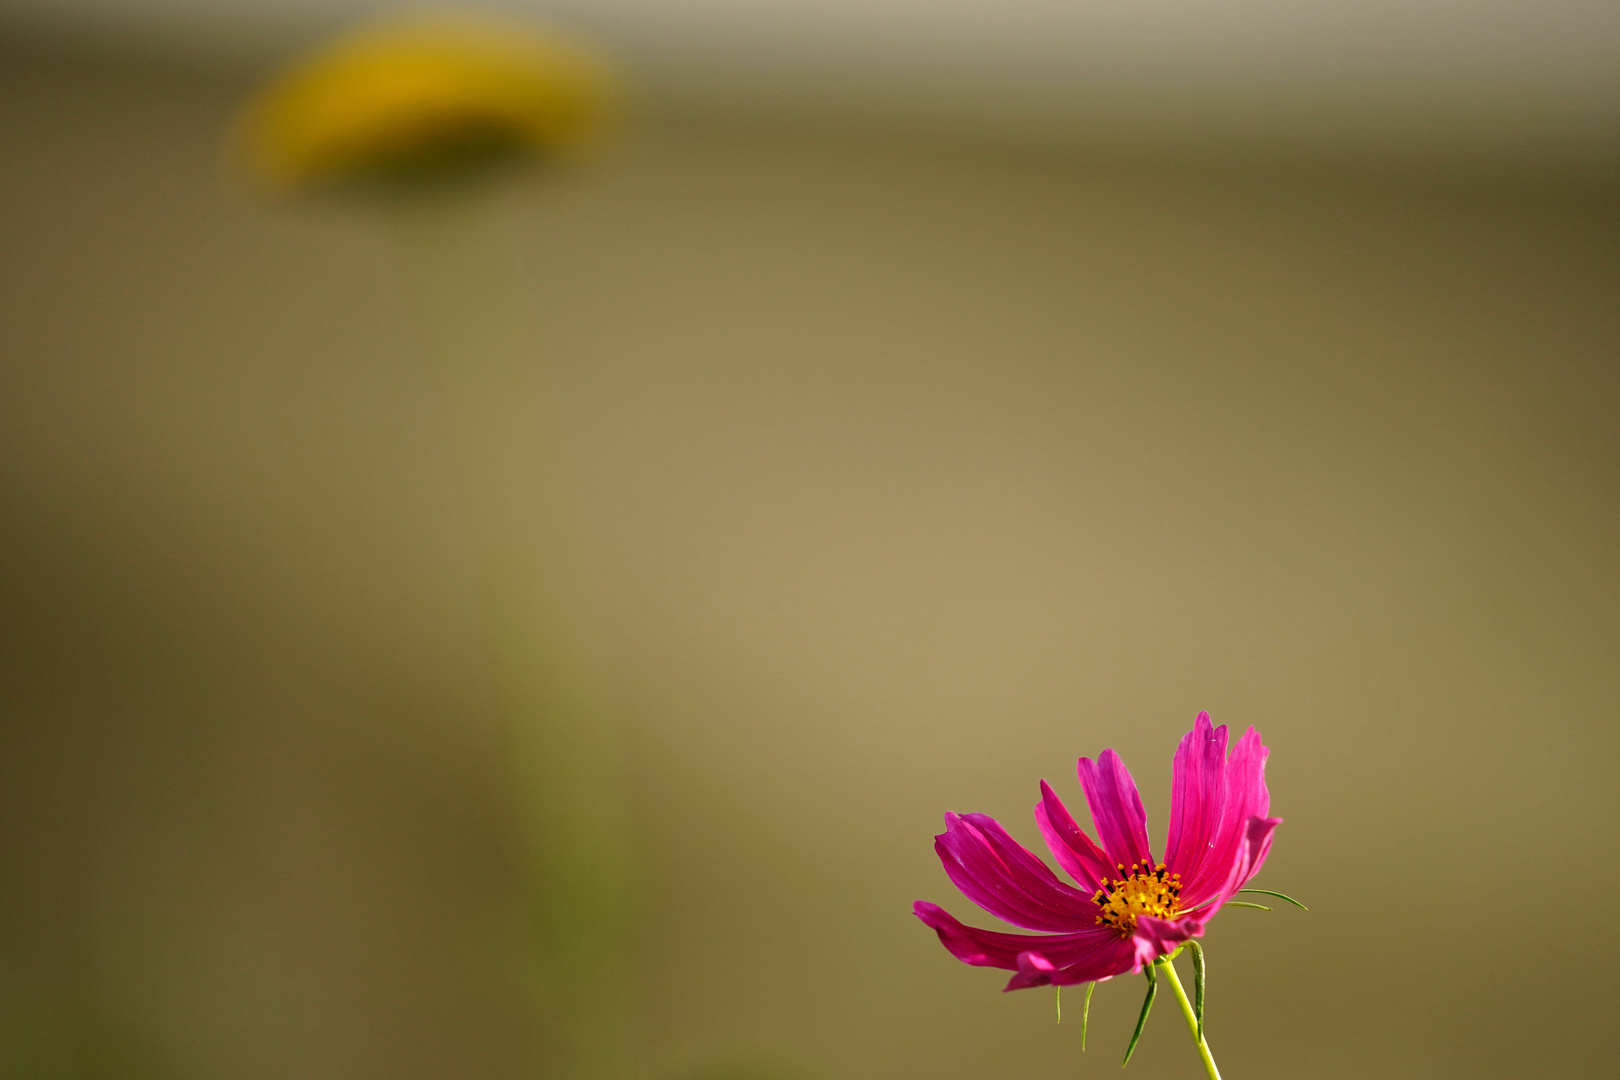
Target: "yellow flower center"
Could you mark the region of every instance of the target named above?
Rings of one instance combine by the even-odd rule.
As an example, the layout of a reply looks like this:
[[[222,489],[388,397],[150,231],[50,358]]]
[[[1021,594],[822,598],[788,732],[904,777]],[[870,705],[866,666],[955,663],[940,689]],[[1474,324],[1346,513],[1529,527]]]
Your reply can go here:
[[[1138,916],[1147,915],[1167,920],[1174,918],[1181,888],[1180,874],[1168,874],[1162,862],[1155,867],[1148,863],[1131,864],[1128,873],[1123,863],[1117,866],[1123,877],[1104,884],[1092,898],[1101,910],[1096,922],[1116,928],[1124,938],[1134,933]]]

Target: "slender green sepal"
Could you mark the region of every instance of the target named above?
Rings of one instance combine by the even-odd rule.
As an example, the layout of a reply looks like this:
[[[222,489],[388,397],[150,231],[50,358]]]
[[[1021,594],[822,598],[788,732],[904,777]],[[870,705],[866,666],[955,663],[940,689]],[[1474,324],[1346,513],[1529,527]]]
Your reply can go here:
[[[1055,1000],[1056,1022],[1061,1025],[1061,986],[1055,986]]]
[[[1187,945],[1192,955],[1195,974],[1194,1009],[1197,1025],[1197,1039],[1201,1044],[1204,1040],[1204,1018],[1206,975],[1205,957],[1200,944],[1194,940],[1188,940]]]
[[[1270,907],[1252,903],[1229,900],[1224,906],[1230,906],[1250,908],[1267,911],[1274,910]]]
[[[1157,991],[1157,982],[1154,969],[1156,964],[1149,964],[1144,966],[1144,973],[1147,979],[1148,987],[1140,1015],[1122,1063],[1122,1068],[1127,1065],[1144,1030]]]
[[[1192,913],[1206,907],[1220,899],[1219,894],[1190,908],[1176,911],[1176,916],[1179,917]]]
[[[1297,900],[1280,892],[1270,890],[1246,888],[1237,891],[1241,893],[1254,893],[1267,895],[1281,899],[1303,910],[1309,910],[1306,906]]]
[[[1086,1037],[1089,1015],[1089,1003],[1097,982],[1090,982],[1087,986],[1083,1004],[1082,1019],[1081,1050],[1085,1051]]]

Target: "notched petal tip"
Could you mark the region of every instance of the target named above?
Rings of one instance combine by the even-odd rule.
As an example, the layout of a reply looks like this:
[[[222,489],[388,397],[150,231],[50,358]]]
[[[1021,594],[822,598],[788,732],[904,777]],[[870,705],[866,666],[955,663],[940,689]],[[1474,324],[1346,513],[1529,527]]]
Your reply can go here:
[[[1106,748],[1095,761],[1082,757],[1077,761],[1077,770],[1101,845],[1116,866],[1153,861],[1146,829],[1146,814],[1133,778],[1116,752]]]

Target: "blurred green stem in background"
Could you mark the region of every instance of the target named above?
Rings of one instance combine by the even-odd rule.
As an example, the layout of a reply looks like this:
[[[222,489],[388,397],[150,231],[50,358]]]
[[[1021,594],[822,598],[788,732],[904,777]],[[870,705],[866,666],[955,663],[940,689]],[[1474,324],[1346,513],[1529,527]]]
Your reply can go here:
[[[619,734],[606,704],[583,595],[581,557],[560,453],[561,437],[540,349],[531,330],[515,253],[499,225],[499,205],[488,191],[451,189],[408,193],[388,204],[412,302],[421,324],[426,354],[441,397],[477,568],[497,701],[505,731],[527,850],[529,922],[547,1052],[546,1075],[581,1080],[630,1077],[639,1072],[629,992],[629,938],[631,933],[630,826]]]
[[[1167,978],[1177,998],[1210,1080],[1221,1080],[1220,1074],[1207,1044],[1200,1031],[1200,1019],[1181,984],[1175,969],[1173,959],[1165,958],[1156,964]]]

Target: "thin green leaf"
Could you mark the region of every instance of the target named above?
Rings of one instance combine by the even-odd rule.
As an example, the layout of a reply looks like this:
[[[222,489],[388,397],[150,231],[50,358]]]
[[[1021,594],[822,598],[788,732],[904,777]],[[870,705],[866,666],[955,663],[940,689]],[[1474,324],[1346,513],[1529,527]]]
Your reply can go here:
[[[1190,908],[1176,911],[1178,917],[1197,911],[1214,903],[1219,899],[1219,894]]]
[[[1270,890],[1246,888],[1237,891],[1241,893],[1251,893],[1262,894],[1278,898],[1298,907],[1302,910],[1309,910],[1306,906],[1297,900],[1285,894]]]
[[[1187,945],[1192,954],[1195,974],[1194,1005],[1195,1018],[1197,1023],[1197,1035],[1200,1045],[1204,1040],[1204,1018],[1206,975],[1206,967],[1204,954],[1200,944],[1194,940],[1188,940]]]
[[[1061,1025],[1061,986],[1055,986],[1055,1000],[1056,1022]]]
[[[1156,994],[1157,985],[1154,964],[1149,964],[1144,967],[1144,973],[1149,984],[1140,1015],[1122,1063],[1122,1068],[1127,1065],[1143,1032]]]
[[[1086,1037],[1089,1015],[1089,1005],[1092,994],[1097,984],[1093,981],[1088,983],[1083,1003],[1081,1045],[1081,1050],[1085,1051]]]
[[[1232,906],[1257,909],[1267,911],[1274,910],[1270,907],[1252,903],[1229,900],[1224,906]]]

